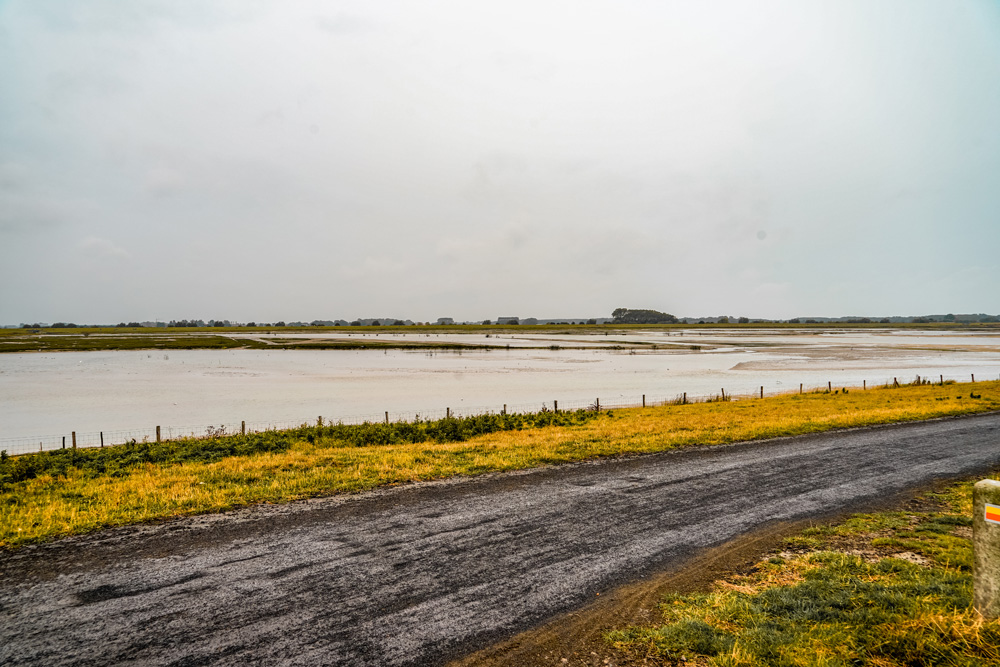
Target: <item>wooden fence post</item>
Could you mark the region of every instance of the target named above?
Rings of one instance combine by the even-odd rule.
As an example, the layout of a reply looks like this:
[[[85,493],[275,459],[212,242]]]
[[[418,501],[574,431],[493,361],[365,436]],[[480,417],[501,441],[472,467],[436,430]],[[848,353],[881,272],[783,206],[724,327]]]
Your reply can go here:
[[[800,394],[804,393],[803,392],[803,383],[800,383]]]
[[[160,443],[161,439],[161,429],[159,425],[157,425],[156,428],[156,442]]]
[[[246,427],[245,420],[244,420],[242,421],[241,422],[241,435],[245,435],[246,431]]]
[[[389,422],[389,415],[388,411],[385,411],[385,422],[388,426]]]
[[[72,433],[72,448],[75,450],[77,448],[76,433],[74,430]]]
[[[686,392],[684,392],[683,395],[682,400],[682,404],[686,404]]]
[[[764,397],[764,388],[762,385],[760,388],[760,398],[763,399]]]
[[[65,449],[66,440],[66,436],[62,436],[62,449]]]
[[[973,486],[973,603],[975,608],[988,619],[1000,617],[1000,500],[1000,482],[993,480],[981,480]]]
[[[450,407],[446,407],[446,418],[451,418]]]
[[[645,408],[646,406],[646,397],[644,393],[642,396],[642,407]]]
[[[867,390],[866,389],[866,380],[863,380],[863,389]]]
[[[828,391],[831,391],[832,393],[832,382],[830,381],[828,381]]]
[[[599,396],[596,400],[595,398],[595,404],[597,411],[600,411],[600,407]]]
[[[506,415],[507,409],[507,405],[505,404],[503,405],[502,414],[505,415]]]
[[[101,431],[100,434],[100,447],[104,447],[103,431]]]
[[[554,406],[553,411],[554,409],[554,412],[558,413],[558,401],[556,400],[553,401]]]
[[[971,380],[974,384],[975,382],[975,378],[974,374],[975,373],[971,374]]]

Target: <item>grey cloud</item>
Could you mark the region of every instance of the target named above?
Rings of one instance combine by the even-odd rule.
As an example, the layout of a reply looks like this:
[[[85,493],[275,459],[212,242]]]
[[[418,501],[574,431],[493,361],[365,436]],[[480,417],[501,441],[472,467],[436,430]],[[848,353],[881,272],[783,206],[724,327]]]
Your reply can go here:
[[[999,227],[1000,111],[1000,12],[983,5],[888,0],[880,4],[844,1],[596,4],[438,2],[430,4],[255,0],[10,0],[0,6],[0,222],[1,282],[48,259],[53,284],[74,281],[86,298],[69,301],[52,288],[0,301],[0,321],[145,319],[154,313],[120,311],[140,302],[161,317],[188,317],[225,303],[231,316],[264,319],[324,319],[380,311],[419,320],[445,311],[460,319],[480,319],[504,312],[559,316],[597,315],[622,303],[640,303],[679,314],[737,312],[757,317],[877,312],[945,310],[1000,311],[995,284]],[[114,300],[112,264],[156,256],[180,269],[170,281],[137,274]],[[226,257],[239,257],[242,273],[220,270]]]

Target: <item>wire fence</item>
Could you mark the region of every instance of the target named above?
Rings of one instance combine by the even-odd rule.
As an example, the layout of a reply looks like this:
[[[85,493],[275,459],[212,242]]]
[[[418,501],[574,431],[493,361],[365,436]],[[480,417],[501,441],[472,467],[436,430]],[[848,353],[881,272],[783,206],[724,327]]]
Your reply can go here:
[[[825,385],[767,390],[764,386],[753,392],[730,393],[723,386],[715,393],[679,393],[671,395],[638,395],[609,398],[596,397],[592,400],[560,400],[492,406],[467,406],[426,410],[395,411],[345,416],[318,416],[296,420],[256,422],[221,422],[217,424],[193,426],[157,426],[109,431],[73,432],[63,434],[0,439],[0,450],[12,455],[75,447],[102,447],[137,442],[148,442],[211,437],[228,434],[244,434],[296,428],[321,423],[357,424],[379,422],[402,422],[464,417],[492,413],[532,413],[543,411],[603,410],[725,401],[749,400],[794,393],[817,393],[909,385],[925,385],[977,381],[974,374],[959,376],[940,374],[936,376],[896,377],[875,383],[862,382],[860,386],[839,384],[829,381]],[[981,381],[994,378],[979,377]]]

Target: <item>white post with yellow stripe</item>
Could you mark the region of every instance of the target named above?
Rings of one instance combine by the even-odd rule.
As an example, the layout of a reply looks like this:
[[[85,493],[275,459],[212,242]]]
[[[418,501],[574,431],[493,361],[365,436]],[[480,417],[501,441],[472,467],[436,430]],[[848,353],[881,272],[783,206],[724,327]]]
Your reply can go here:
[[[973,601],[975,608],[986,618],[1000,618],[1000,481],[988,479],[975,483],[973,497],[973,537],[974,549],[973,582],[974,586]]]

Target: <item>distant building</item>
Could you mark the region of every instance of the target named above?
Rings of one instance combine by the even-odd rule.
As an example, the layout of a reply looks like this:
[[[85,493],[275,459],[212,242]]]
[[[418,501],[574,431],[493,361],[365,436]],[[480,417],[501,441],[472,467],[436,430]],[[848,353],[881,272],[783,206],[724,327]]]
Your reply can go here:
[[[512,324],[519,324],[519,317],[505,316],[507,317],[497,317],[497,325]]]
[[[441,317],[443,318],[438,318],[436,323],[439,325],[450,325],[455,323],[453,318],[447,317]]]

